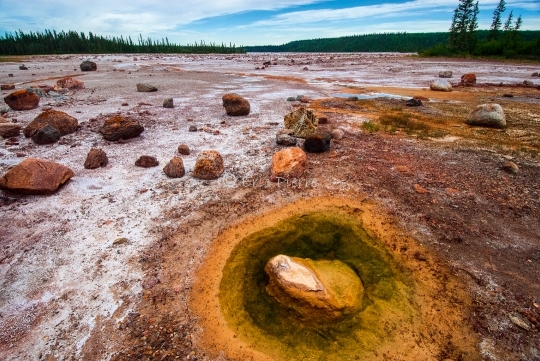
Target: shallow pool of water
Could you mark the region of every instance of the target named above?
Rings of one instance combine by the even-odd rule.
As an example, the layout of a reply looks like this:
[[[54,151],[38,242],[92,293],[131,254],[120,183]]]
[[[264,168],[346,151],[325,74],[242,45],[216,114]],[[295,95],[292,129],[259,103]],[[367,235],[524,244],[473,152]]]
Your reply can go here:
[[[376,92],[371,92],[373,93],[355,94],[345,93],[341,93],[329,94],[333,97],[346,98],[348,99],[352,97],[356,97],[359,99],[368,99],[385,98],[398,99],[407,100],[411,98],[412,97],[405,97],[398,95],[386,93]]]

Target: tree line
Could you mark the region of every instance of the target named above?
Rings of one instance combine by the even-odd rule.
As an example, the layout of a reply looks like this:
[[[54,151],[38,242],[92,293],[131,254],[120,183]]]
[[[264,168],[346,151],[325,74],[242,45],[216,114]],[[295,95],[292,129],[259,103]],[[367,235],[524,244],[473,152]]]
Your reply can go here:
[[[129,37],[111,37],[95,35],[90,31],[87,35],[83,32],[47,30],[43,32],[33,32],[25,33],[20,30],[13,34],[6,32],[4,36],[0,36],[0,55],[27,55],[50,54],[97,53],[197,53],[201,54],[210,53],[230,54],[235,53],[243,53],[247,51],[241,46],[210,43],[202,42],[185,45],[171,44],[167,38],[157,40],[140,36],[135,42]]]
[[[360,35],[348,36],[336,38],[327,38],[293,41],[282,45],[250,46],[245,47],[246,51],[251,52],[417,52],[424,53],[433,49],[442,47],[446,56],[453,54],[448,48],[449,32],[411,33],[391,33]],[[515,33],[521,40],[522,47],[527,47],[529,43],[534,47],[540,39],[540,31],[526,31],[516,30]],[[476,30],[475,34],[478,47],[490,43],[491,30]],[[485,54],[488,55],[497,55],[495,54]]]
[[[500,0],[493,12],[492,23],[486,37],[480,38],[478,29],[478,1],[470,0],[460,0],[454,12],[447,41],[420,52],[424,55],[431,56],[462,56],[466,55],[485,56],[501,56],[509,58],[540,58],[540,36],[530,39],[524,39],[520,30],[523,23],[521,14],[514,20],[513,10],[511,10],[503,25],[502,16],[506,9],[506,0]]]

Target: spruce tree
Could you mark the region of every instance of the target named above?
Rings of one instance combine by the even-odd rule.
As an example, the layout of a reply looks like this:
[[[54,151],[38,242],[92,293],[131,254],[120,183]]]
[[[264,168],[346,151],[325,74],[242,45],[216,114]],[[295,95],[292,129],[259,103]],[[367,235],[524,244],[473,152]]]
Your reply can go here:
[[[500,29],[502,24],[501,21],[501,15],[506,9],[506,5],[505,0],[500,0],[500,1],[493,13],[493,20],[490,29],[490,33],[488,37],[488,40],[493,40],[497,39],[498,35]]]
[[[448,44],[450,49],[454,51],[469,53],[473,51],[476,45],[476,37],[475,32],[478,26],[477,17],[479,11],[478,8],[478,2],[474,3],[474,0],[460,0],[459,6],[455,9],[449,36]]]

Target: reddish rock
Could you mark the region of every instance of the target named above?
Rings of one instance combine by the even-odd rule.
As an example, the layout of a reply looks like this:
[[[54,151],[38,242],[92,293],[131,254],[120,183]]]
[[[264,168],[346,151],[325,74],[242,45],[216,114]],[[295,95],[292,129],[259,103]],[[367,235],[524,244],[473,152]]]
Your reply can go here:
[[[72,170],[62,165],[49,161],[32,158],[28,158],[9,170],[4,176],[0,178],[0,189],[7,190],[17,193],[28,194],[51,194],[56,192],[58,188],[75,175]]]
[[[472,86],[476,84],[477,78],[476,80],[476,75],[473,73],[468,73],[461,76],[461,84],[465,86]]]
[[[175,156],[175,157],[171,159],[167,165],[163,168],[164,173],[169,177],[174,178],[179,178],[184,176],[185,174],[185,169],[184,167],[182,158],[178,157]]]
[[[95,169],[101,167],[105,167],[108,163],[108,159],[106,154],[102,149],[96,148],[91,148],[91,149],[88,154],[84,164],[84,168],[87,169]]]
[[[0,125],[0,134],[3,138],[7,138],[14,137],[19,135],[22,127],[18,124],[6,122],[5,123],[1,122]]]
[[[225,107],[227,115],[234,116],[239,116],[248,115],[250,111],[250,105],[248,101],[242,97],[236,94],[231,93],[225,94],[222,98],[224,108]]]
[[[306,167],[307,159],[305,152],[301,149],[297,147],[291,147],[279,151],[273,155],[271,165],[270,180],[273,182],[277,182],[278,178],[287,179],[293,179],[301,177]]]
[[[188,146],[185,144],[180,144],[178,148],[178,153],[182,154],[183,155],[188,155],[190,154],[190,150]]]
[[[4,98],[5,103],[12,109],[19,111],[25,110],[29,110],[37,108],[40,100],[39,96],[25,89],[21,89],[11,93]]]
[[[102,135],[104,139],[111,141],[116,141],[122,139],[127,139],[139,136],[144,130],[144,127],[139,124],[138,120],[133,119],[118,115],[110,118],[106,120],[103,126],[99,130]]]
[[[414,184],[414,188],[416,192],[420,194],[424,194],[429,193],[429,191],[422,187],[422,186],[418,184]]]
[[[47,110],[38,115],[34,120],[27,125],[23,132],[26,137],[30,137],[38,130],[48,125],[49,125],[56,129],[60,134],[62,136],[73,133],[77,130],[78,123],[77,119],[63,112],[54,110]]]
[[[159,165],[159,163],[156,157],[145,155],[143,155],[139,157],[139,158],[135,163],[136,166],[147,168],[154,167]]]
[[[327,124],[328,122],[328,118],[326,114],[318,112],[315,112],[314,114],[318,119],[318,124]]]
[[[208,150],[202,152],[198,157],[196,163],[193,173],[193,176],[196,178],[209,180],[216,179],[220,177],[224,171],[224,167],[223,160],[219,152],[212,150]]]
[[[66,77],[66,78],[59,79],[56,83],[56,87],[59,88],[66,88],[71,90],[78,89],[84,89],[84,82],[75,78],[70,77]]]
[[[15,89],[15,85],[13,84],[2,84],[0,87],[1,90],[11,90]]]
[[[332,134],[328,132],[322,132],[320,131],[313,135],[307,137],[304,143],[304,151],[312,153],[319,153],[324,152],[329,150],[332,137]]]

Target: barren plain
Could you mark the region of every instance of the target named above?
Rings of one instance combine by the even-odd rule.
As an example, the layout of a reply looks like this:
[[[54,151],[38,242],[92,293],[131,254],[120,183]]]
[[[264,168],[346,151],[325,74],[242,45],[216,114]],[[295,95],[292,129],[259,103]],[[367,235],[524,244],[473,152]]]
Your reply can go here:
[[[29,196],[3,192],[0,198],[0,360],[224,360],[265,359],[264,348],[253,351],[250,344],[221,323],[217,290],[222,265],[234,243],[265,225],[317,209],[339,209],[346,214],[359,214],[363,224],[413,276],[424,295],[418,295],[421,305],[413,332],[408,328],[387,331],[398,341],[385,340],[380,349],[355,359],[386,360],[540,360],[540,89],[540,79],[530,76],[540,70],[540,64],[446,59],[424,59],[405,54],[251,54],[229,55],[108,55],[32,56],[0,62],[0,84],[14,83],[17,90],[33,85],[50,85],[69,75],[83,81],[86,87],[59,97],[42,97],[38,109],[6,113],[5,118],[25,126],[47,106],[78,118],[79,130],[50,145],[37,145],[23,136],[0,143],[0,175],[28,157],[50,160],[71,168],[76,175],[53,196]],[[345,136],[331,141],[331,151],[309,154],[303,184],[267,183],[271,156],[283,147],[276,144],[275,133],[283,128],[283,116],[301,105],[312,107],[329,119],[318,127],[325,130],[341,129]],[[109,116],[120,114],[138,119],[145,129],[141,136],[121,142],[105,141],[97,130]],[[508,125],[504,130],[465,125],[466,115],[477,105],[492,102],[502,105]],[[202,181],[191,176],[198,153],[212,149],[222,153],[226,170],[218,180]],[[252,104],[248,116],[227,117],[220,98],[227,93],[238,93]],[[180,144],[188,145],[192,154],[183,157],[187,175],[177,179],[168,178],[161,169],[175,155]],[[103,148],[109,159],[107,167],[91,170],[82,167],[91,147]],[[453,92],[429,91],[429,82],[446,70],[453,70]],[[135,159],[144,154],[158,157],[160,167],[135,168]],[[469,87],[458,86],[461,74],[476,73],[477,85]],[[97,63],[97,72],[81,72],[78,64],[88,59]],[[157,86],[158,92],[137,93],[136,84],[142,82]],[[415,96],[423,99],[420,107],[407,107],[404,101]],[[508,160],[520,167],[516,174],[502,169]],[[173,97],[174,109],[162,107],[163,99]],[[286,101],[303,94],[310,102]],[[188,132],[189,125],[197,125],[198,132]],[[23,62],[29,70],[18,70]]]

